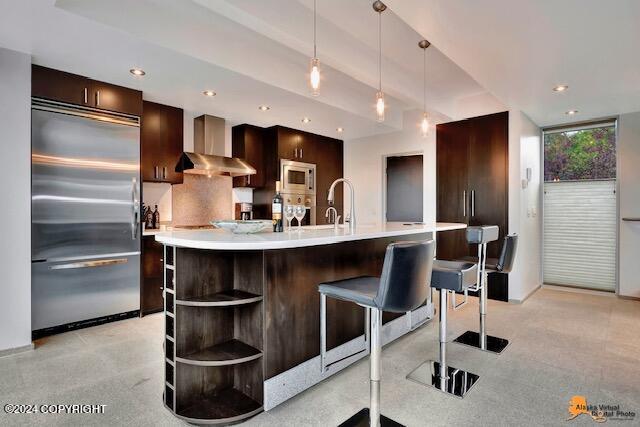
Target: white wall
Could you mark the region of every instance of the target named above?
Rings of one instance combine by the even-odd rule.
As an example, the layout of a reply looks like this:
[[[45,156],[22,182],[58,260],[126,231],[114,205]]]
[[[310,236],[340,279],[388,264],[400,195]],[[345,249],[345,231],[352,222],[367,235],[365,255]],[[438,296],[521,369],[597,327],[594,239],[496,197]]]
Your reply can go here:
[[[421,118],[420,112],[412,112],[404,114],[404,131],[344,141],[344,177],[352,181],[354,185],[356,198],[355,205],[358,224],[379,223],[383,220],[383,189],[385,185],[383,174],[385,163],[385,156],[404,154],[415,154],[420,153],[424,155],[423,167],[424,173],[423,190],[424,194],[423,219],[425,223],[435,223],[436,214],[436,161],[435,128],[432,128],[427,138],[422,138],[419,134],[418,124]],[[345,211],[350,205],[349,192],[344,190],[344,200]]]
[[[620,218],[627,217],[640,217],[640,112],[621,115],[619,119],[618,152],[617,158],[619,163],[618,172],[619,192],[619,212]],[[619,295],[640,298],[640,222],[630,222],[620,221],[619,230]]]
[[[31,341],[31,191],[31,115],[30,111],[31,77],[31,59],[29,55],[0,48],[0,158],[4,160],[0,172],[0,199],[4,205],[0,212],[0,222],[3,226],[3,236],[0,248],[0,269],[2,273],[0,307],[0,351],[30,345]]]
[[[541,130],[526,115],[519,111],[509,111],[509,233],[519,235],[516,259],[513,270],[509,276],[509,300],[518,302],[524,300],[537,288],[542,284],[542,211],[541,186],[542,174],[541,167],[542,151]],[[526,168],[532,168],[531,181],[527,183],[527,188],[523,189],[522,180],[526,178]]]

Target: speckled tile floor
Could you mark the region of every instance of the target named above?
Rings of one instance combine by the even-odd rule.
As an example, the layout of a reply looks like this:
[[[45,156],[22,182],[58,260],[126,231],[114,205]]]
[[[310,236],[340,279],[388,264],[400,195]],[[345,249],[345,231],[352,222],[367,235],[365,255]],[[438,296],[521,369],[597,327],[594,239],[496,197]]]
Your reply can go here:
[[[384,414],[408,426],[488,426],[593,425],[593,421],[584,414],[567,423],[568,400],[574,395],[585,395],[589,404],[619,404],[622,408],[639,414],[634,421],[608,420],[607,424],[640,425],[640,302],[612,297],[542,289],[521,305],[489,301],[489,333],[511,339],[511,345],[500,357],[455,344],[448,345],[450,364],[479,374],[481,379],[465,399],[456,399],[406,380],[405,375],[427,358],[436,358],[438,349],[437,320],[383,348],[382,409]],[[107,405],[103,415],[6,415],[0,408],[0,425],[110,425],[160,426],[185,425],[162,406],[162,315],[152,315],[55,336],[38,341],[34,351],[0,358],[0,404],[82,403]],[[368,363],[366,359],[283,404],[244,423],[248,426],[336,426],[368,403]],[[449,339],[477,326],[477,300],[473,300],[461,311],[449,312]]]

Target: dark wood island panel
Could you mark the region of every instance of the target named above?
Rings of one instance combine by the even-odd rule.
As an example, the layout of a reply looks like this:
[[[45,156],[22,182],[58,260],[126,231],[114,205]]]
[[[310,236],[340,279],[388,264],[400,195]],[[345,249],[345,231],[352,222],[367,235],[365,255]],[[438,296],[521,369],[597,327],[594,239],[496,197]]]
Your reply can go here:
[[[307,248],[297,248],[265,251],[265,375],[268,379],[320,354],[319,294],[317,288],[319,283],[367,275],[377,276],[381,274],[385,251],[389,243],[404,240],[424,240],[432,238],[430,233],[407,236],[361,240]],[[364,309],[352,303],[329,298],[327,302],[327,347],[331,349],[363,334],[364,328]],[[387,322],[403,314],[384,313],[383,321]]]

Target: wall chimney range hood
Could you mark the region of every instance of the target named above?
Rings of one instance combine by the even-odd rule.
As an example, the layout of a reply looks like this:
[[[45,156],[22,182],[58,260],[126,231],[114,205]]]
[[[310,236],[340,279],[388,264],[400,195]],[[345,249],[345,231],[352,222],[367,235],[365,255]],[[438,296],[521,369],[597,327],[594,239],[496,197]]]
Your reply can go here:
[[[225,119],[208,115],[203,115],[194,119],[194,152],[183,152],[175,169],[178,172],[211,176],[244,176],[256,174],[256,170],[251,165],[239,158],[225,157]]]

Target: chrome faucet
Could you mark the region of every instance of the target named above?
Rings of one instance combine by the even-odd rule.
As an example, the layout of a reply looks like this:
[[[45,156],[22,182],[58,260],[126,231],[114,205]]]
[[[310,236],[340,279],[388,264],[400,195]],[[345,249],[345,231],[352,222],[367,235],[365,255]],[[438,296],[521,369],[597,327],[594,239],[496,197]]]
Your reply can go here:
[[[330,186],[327,199],[330,204],[333,204],[334,200],[334,190],[336,185],[340,182],[342,182],[348,186],[350,190],[350,208],[349,217],[345,218],[345,222],[349,222],[349,231],[354,232],[356,227],[355,206],[354,200],[355,200],[354,188],[352,183],[348,180],[343,178],[339,178],[334,181]]]
[[[341,217],[342,216],[338,215],[336,208],[332,206],[331,206],[329,207],[328,207],[325,213],[325,218],[328,219],[328,222],[331,223],[333,222],[335,231],[336,230],[338,230],[339,224],[339,222]],[[331,212],[333,212],[333,219],[331,219]]]

